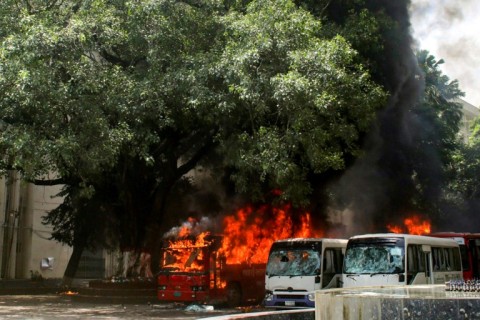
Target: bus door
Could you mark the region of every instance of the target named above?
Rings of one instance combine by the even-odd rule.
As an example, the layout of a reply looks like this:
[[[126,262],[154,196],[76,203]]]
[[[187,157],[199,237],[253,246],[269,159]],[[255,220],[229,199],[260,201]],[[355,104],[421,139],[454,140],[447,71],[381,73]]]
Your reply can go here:
[[[324,250],[322,268],[321,282],[322,280],[321,287],[322,289],[335,288],[340,287],[341,275],[342,275],[343,257],[342,248],[328,248]]]
[[[431,267],[430,258],[430,252],[431,248],[428,246],[424,246],[417,244],[410,244],[407,246],[406,263],[406,280],[399,278],[399,282],[407,285],[418,284],[423,284],[430,283]]]

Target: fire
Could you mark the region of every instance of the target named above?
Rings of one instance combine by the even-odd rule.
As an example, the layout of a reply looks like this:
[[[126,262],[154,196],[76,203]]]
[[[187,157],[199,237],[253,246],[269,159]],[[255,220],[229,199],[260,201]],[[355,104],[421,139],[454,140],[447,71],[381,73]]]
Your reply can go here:
[[[188,272],[197,271],[203,271],[206,265],[204,259],[204,251],[212,242],[205,239],[209,236],[209,232],[204,232],[194,238],[185,238],[190,236],[190,232],[186,227],[182,227],[179,233],[183,238],[168,241],[168,245],[164,248],[163,257],[163,268],[178,271],[184,271]]]
[[[293,221],[293,210],[290,204],[280,206],[274,206],[264,205],[259,207],[247,206],[238,210],[234,213],[223,218],[221,230],[218,234],[222,236],[221,245],[218,251],[218,262],[223,258],[227,264],[263,264],[267,261],[269,249],[275,240],[293,237],[323,237],[323,231],[313,229],[311,216],[309,212],[304,212],[299,215],[298,221]],[[209,231],[202,232],[195,236],[201,223],[192,217],[179,228],[175,228],[175,235],[174,240],[169,240],[163,250],[162,268],[174,271],[203,271],[210,262],[204,261],[205,251],[219,237],[213,237]],[[171,231],[168,238],[172,239]]]
[[[396,233],[405,233],[417,235],[423,235],[431,233],[431,224],[430,220],[426,219],[422,219],[419,215],[413,215],[413,216],[405,218],[403,222],[404,226],[391,225],[391,224],[387,225],[387,229],[391,232]]]
[[[225,217],[223,223],[224,224],[223,231],[224,238],[220,252],[224,253],[229,264],[250,263],[266,263],[268,256],[268,252],[273,242],[278,239],[282,239],[292,237],[318,237],[322,236],[322,232],[313,230],[310,213],[305,212],[300,215],[300,223],[295,226],[292,217],[292,209],[290,204],[277,207],[263,206],[256,210],[252,206],[248,206],[237,211],[235,214]]]

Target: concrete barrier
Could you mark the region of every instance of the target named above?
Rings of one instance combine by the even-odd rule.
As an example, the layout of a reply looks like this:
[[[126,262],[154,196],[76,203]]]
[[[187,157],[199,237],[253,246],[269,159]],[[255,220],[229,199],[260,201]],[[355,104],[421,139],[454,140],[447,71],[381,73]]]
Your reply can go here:
[[[394,319],[398,320],[417,319],[426,320],[461,319],[480,319],[480,292],[461,292],[445,291],[445,285],[424,285],[420,286],[403,286],[346,288],[317,291],[315,295],[315,320],[355,320],[366,319],[373,320],[377,319],[387,320]]]
[[[245,319],[268,320],[315,320],[315,309],[310,308],[308,309],[288,310],[276,311],[254,312],[253,313],[235,314],[222,316],[203,318],[201,319],[218,320]]]

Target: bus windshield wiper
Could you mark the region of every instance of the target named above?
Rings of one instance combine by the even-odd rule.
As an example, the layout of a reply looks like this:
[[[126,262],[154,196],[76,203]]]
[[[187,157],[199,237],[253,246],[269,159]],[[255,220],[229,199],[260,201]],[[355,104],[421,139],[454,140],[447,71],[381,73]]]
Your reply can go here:
[[[379,275],[383,274],[384,275],[389,273],[385,272],[374,272],[376,273],[372,273],[371,272],[370,277],[376,276],[374,275]]]

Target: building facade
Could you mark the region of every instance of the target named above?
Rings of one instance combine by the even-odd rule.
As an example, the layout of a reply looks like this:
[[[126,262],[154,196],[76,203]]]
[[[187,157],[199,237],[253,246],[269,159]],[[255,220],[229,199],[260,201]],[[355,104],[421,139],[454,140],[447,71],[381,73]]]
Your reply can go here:
[[[18,172],[10,171],[7,176],[0,179],[0,279],[26,279],[33,278],[58,279],[62,278],[72,252],[72,248],[50,239],[52,230],[51,226],[42,224],[42,219],[49,211],[55,208],[62,202],[62,198],[56,197],[62,186],[36,186],[21,180]],[[112,275],[115,270],[115,260],[114,256],[103,251],[97,252],[85,252],[80,263],[76,277],[82,279],[101,278]]]
[[[50,187],[36,186],[22,181],[17,172],[13,171],[0,181],[0,218],[3,223],[0,232],[0,256],[1,266],[0,275],[2,279],[22,279],[41,276],[45,278],[62,278],[64,270],[72,251],[70,247],[58,243],[49,239],[51,235],[51,228],[42,224],[41,218],[50,210],[57,207],[63,199],[52,197],[60,191],[59,187]]]
[[[470,136],[471,130],[471,126],[473,123],[474,119],[480,116],[480,105],[479,107],[475,107],[475,106],[462,99],[459,99],[459,101],[462,105],[462,118],[460,130],[459,134],[460,133],[465,142],[468,142],[468,140]]]

